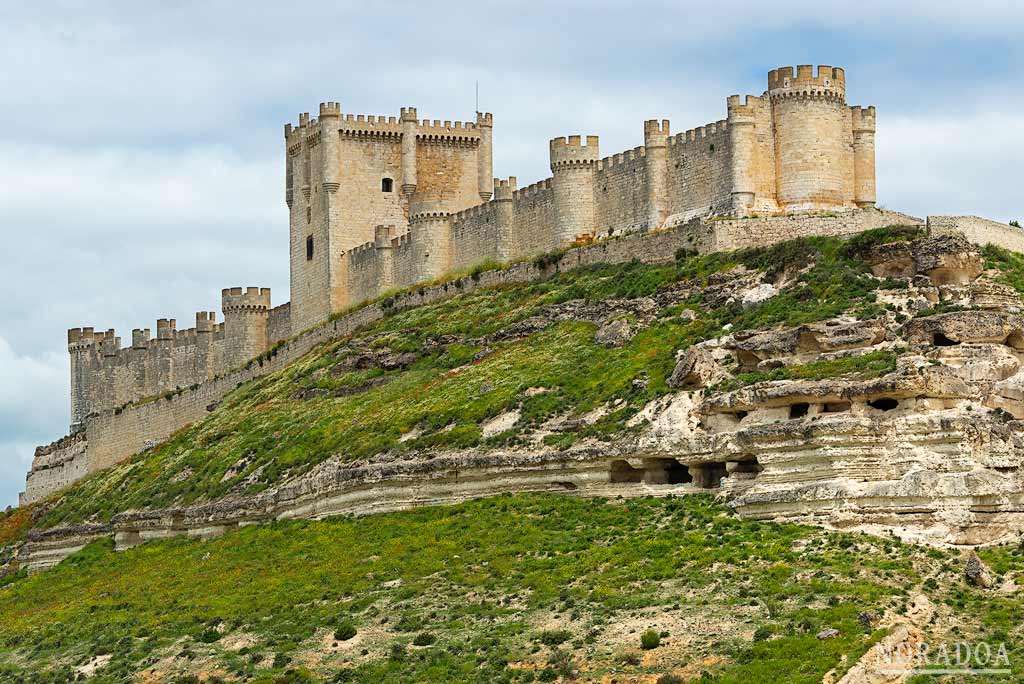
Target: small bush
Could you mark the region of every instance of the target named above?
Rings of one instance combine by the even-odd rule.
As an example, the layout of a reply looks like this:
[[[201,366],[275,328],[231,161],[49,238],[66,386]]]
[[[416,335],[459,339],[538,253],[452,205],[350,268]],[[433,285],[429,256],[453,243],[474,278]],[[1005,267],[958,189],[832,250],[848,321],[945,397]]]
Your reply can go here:
[[[538,639],[542,644],[553,647],[560,645],[571,639],[573,635],[567,630],[550,630],[539,632]]]
[[[414,637],[413,644],[417,646],[429,646],[436,642],[436,636],[428,632],[421,632]]]
[[[646,630],[641,636],[641,647],[645,650],[651,650],[660,646],[661,638],[658,632],[654,630]]]
[[[350,623],[343,623],[334,631],[334,639],[338,641],[346,641],[353,638],[357,633],[355,626]]]
[[[564,678],[573,678],[575,674],[575,665],[571,653],[567,651],[563,651],[559,649],[555,649],[551,654],[548,660],[548,667],[553,670],[560,676]]]
[[[680,676],[669,673],[665,673],[656,680],[656,684],[681,684],[685,680]]]

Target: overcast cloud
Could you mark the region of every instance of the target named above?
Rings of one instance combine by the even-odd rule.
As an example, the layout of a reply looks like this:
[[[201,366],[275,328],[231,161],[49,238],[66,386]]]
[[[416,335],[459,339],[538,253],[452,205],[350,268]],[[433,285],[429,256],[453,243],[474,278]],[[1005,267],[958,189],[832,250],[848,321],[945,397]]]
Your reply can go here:
[[[548,176],[547,139],[568,133],[599,134],[604,155],[641,145],[644,118],[671,118],[674,132],[724,118],[727,94],[763,92],[769,68],[800,63],[827,63],[847,68],[849,103],[878,106],[878,193],[880,204],[913,214],[974,213],[1002,220],[1024,217],[1019,159],[1024,151],[1024,50],[1021,46],[1024,3],[998,0],[833,3],[736,1],[723,5],[673,2],[360,3],[200,2],[0,2],[0,228],[3,238],[0,308],[0,506],[15,502],[35,447],[64,435],[68,424],[66,327],[117,328],[122,337],[160,317],[175,317],[188,328],[196,310],[218,308],[220,287],[239,285],[271,286],[275,305],[288,299],[282,125],[325,100],[340,100],[344,112],[397,115],[400,105],[417,105],[421,118],[472,120],[475,82],[480,81],[481,107],[495,115],[494,171],[500,176],[517,175],[522,186]]]

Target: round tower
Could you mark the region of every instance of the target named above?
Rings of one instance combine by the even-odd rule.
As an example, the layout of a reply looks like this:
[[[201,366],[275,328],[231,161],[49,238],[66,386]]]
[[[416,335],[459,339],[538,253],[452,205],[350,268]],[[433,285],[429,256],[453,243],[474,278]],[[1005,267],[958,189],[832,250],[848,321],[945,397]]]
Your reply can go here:
[[[402,193],[407,200],[411,199],[416,189],[417,183],[417,171],[416,164],[417,144],[416,140],[417,126],[417,109],[413,107],[402,107],[400,111],[400,120],[402,131],[402,155],[401,159],[402,169]]]
[[[552,182],[555,210],[555,247],[562,247],[570,245],[582,236],[593,235],[595,229],[594,172],[599,156],[599,136],[587,136],[584,146],[579,135],[556,138],[550,141],[550,164],[553,176]]]
[[[849,114],[845,104],[845,75],[843,69],[820,65],[815,73],[812,65],[798,65],[795,75],[792,67],[783,67],[768,73],[768,92],[771,102],[775,136],[777,199],[783,211],[797,211],[838,208],[848,204],[844,191],[844,160],[847,148]]]
[[[491,113],[476,112],[476,125],[480,133],[480,142],[477,153],[478,179],[478,190],[482,202],[486,202],[492,197],[492,143],[493,117]]]
[[[739,95],[732,95],[727,100],[728,117],[727,130],[730,137],[731,149],[730,163],[732,212],[736,216],[741,217],[749,215],[752,211],[755,203],[756,194],[755,155],[757,142],[756,133],[756,121],[757,117],[756,98],[749,96],[742,103]]]
[[[505,180],[493,178],[493,200],[495,204],[495,212],[498,236],[497,255],[498,260],[502,262],[508,261],[517,253],[514,241],[514,217],[513,197],[517,187],[517,178],[513,176]]]
[[[339,102],[326,102],[319,105],[319,120],[321,134],[322,156],[322,187],[324,191],[325,202],[330,202],[329,195],[335,193],[340,186],[340,178],[339,143],[338,126],[340,122],[341,111]]]
[[[670,122],[666,119],[660,122],[656,120],[646,120],[644,125],[645,166],[647,178],[648,198],[648,229],[653,230],[659,228],[668,215],[667,180],[668,169],[667,164],[667,144],[670,133]]]
[[[410,212],[410,238],[413,242],[417,280],[434,280],[451,270],[452,240],[449,213],[444,209],[441,201],[424,200],[415,203]]]
[[[876,199],[875,168],[875,145],[876,111],[874,106],[863,108],[857,106],[851,107],[854,161],[854,201],[859,208],[874,206]]]
[[[94,328],[90,327],[68,329],[68,348],[70,359],[71,381],[71,421],[70,430],[73,434],[83,428],[85,419],[90,414],[90,362],[95,350]]]
[[[267,347],[267,327],[268,313],[271,306],[271,292],[269,288],[248,287],[245,291],[240,287],[222,289],[222,308],[224,319],[224,349],[225,367],[231,369],[246,363],[265,351]]]

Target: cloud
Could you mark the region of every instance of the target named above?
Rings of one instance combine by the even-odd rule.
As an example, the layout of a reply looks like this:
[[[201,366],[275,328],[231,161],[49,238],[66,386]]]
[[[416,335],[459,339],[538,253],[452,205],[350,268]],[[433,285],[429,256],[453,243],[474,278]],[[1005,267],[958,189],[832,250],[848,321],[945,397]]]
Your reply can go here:
[[[23,489],[25,474],[30,464],[35,445],[48,442],[62,434],[53,432],[55,423],[66,427],[68,419],[67,401],[69,382],[65,359],[49,353],[37,358],[18,354],[4,338],[0,337],[0,410],[0,507],[16,500],[17,492]]]

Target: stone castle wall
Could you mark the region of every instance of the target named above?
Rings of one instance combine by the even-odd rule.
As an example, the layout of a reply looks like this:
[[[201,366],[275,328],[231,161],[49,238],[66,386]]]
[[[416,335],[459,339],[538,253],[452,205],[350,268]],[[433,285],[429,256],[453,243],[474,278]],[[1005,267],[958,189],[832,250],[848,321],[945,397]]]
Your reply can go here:
[[[1024,253],[1024,232],[1021,228],[974,216],[928,216],[927,223],[930,232],[937,234],[944,234],[954,232],[962,233],[970,240],[980,245],[985,245],[989,244],[1020,253]]]

